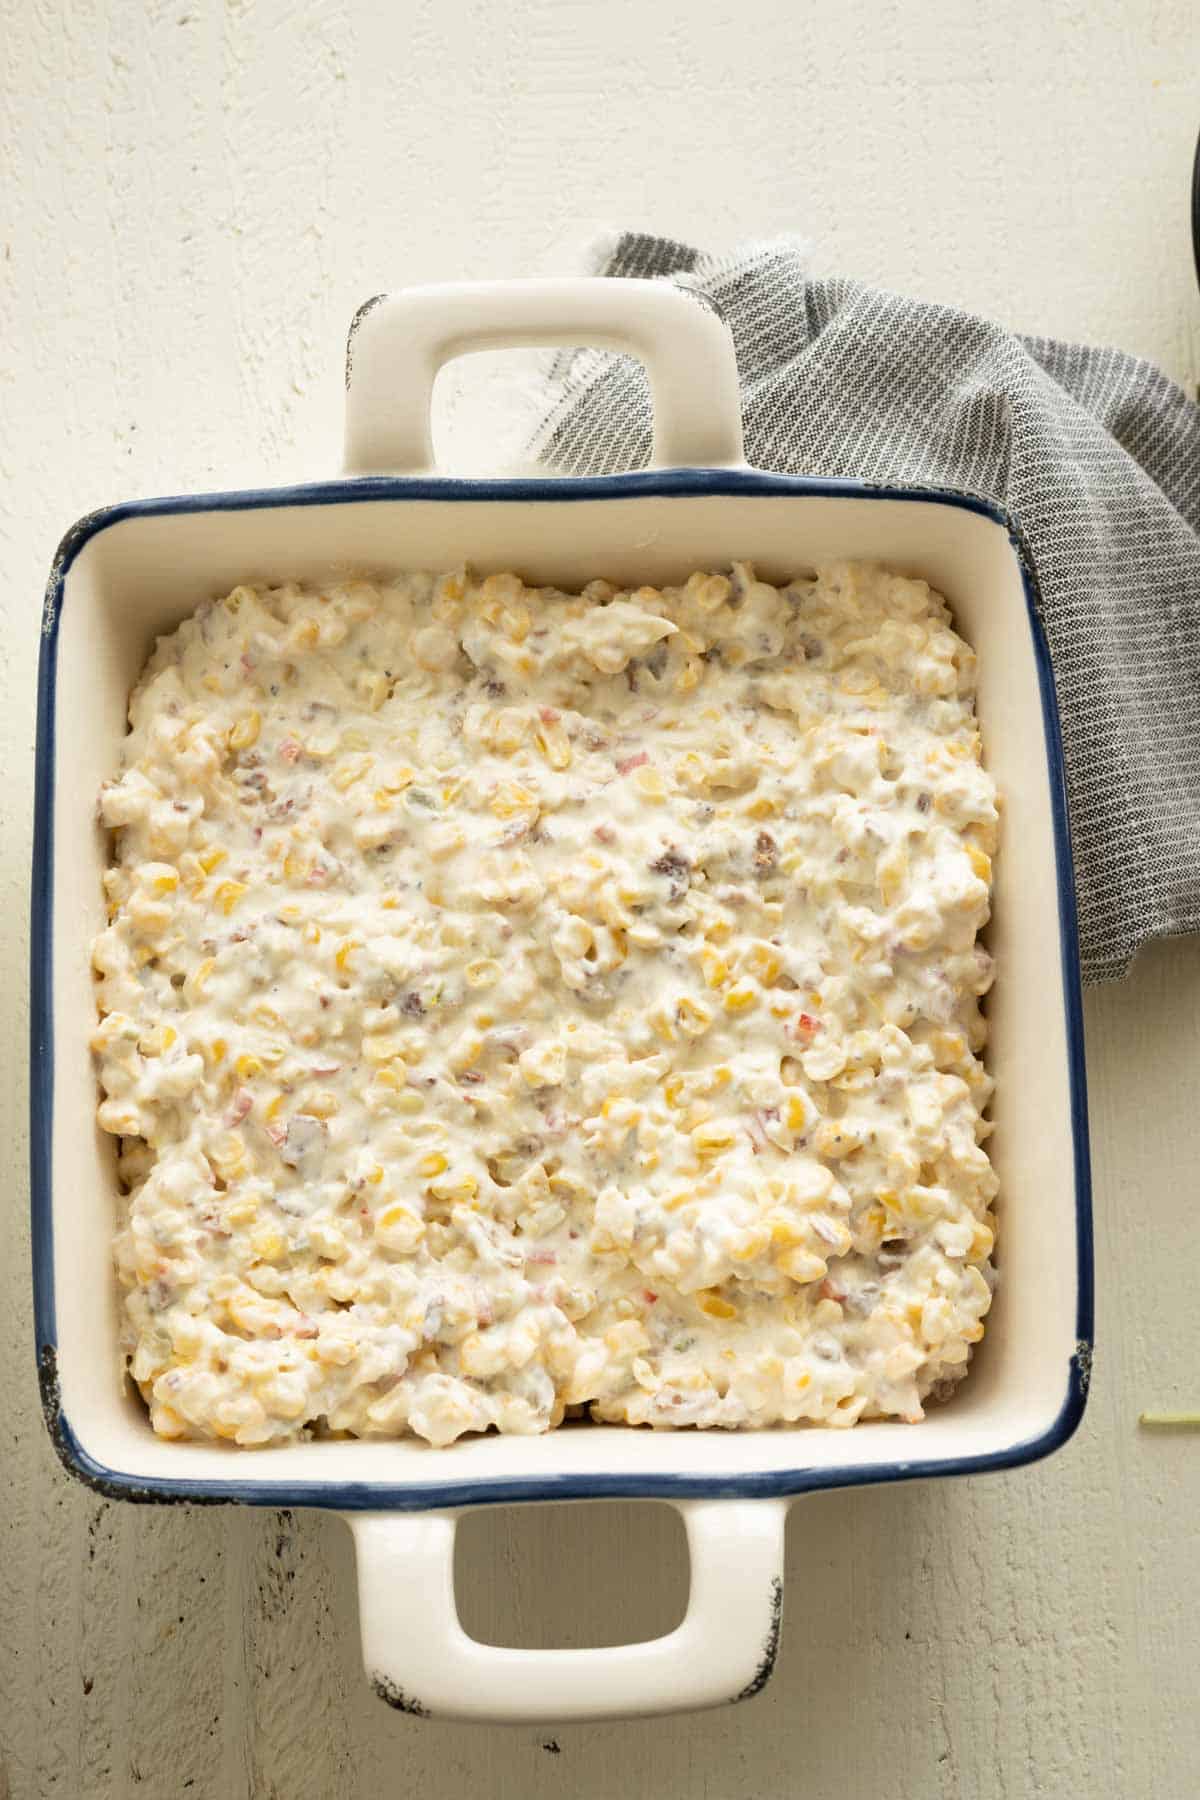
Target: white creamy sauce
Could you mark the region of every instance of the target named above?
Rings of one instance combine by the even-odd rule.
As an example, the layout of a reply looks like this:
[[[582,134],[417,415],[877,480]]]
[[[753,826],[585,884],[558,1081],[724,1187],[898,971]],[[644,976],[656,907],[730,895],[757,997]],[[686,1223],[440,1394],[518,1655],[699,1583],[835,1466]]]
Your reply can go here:
[[[102,1127],[118,1135],[127,1199],[117,1241],[129,1366],[160,1434],[258,1445],[310,1434],[415,1434],[442,1445],[469,1431],[544,1432],[581,1407],[598,1420],[705,1428],[922,1416],[922,1400],[962,1377],[989,1303],[995,1179],[986,1154],[983,994],[991,962],[975,938],[987,915],[998,811],[973,712],[974,657],[925,583],[847,563],[774,587],[738,564],[661,591],[592,583],[578,596],[471,573],[236,590],[161,640],[132,698],[122,774],[103,788],[100,817],[115,833],[107,928],[96,941]]]

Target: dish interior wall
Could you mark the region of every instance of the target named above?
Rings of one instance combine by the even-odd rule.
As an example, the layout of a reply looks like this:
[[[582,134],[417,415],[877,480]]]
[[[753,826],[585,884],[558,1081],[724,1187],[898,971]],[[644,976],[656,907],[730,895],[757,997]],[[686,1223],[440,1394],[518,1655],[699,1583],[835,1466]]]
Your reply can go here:
[[[664,495],[531,501],[386,499],[132,516],[104,526],[84,547],[66,576],[58,640],[56,774],[54,796],[54,1254],[59,1370],[65,1414],[91,1458],[108,1467],[163,1479],[412,1484],[604,1474],[711,1476],[947,1460],[999,1450],[1047,1431],[1064,1402],[1076,1311],[1076,1223],[1066,1036],[1047,752],[1033,643],[1017,558],[1005,532],[986,517],[943,503],[870,497]],[[94,817],[98,781],[118,768],[128,694],[158,635],[241,580],[324,580],[340,574],[471,565],[483,570],[514,568],[530,581],[574,587],[599,574],[628,583],[663,583],[746,556],[771,580],[844,556],[872,558],[927,579],[950,600],[958,628],[978,652],[984,752],[1005,801],[990,943],[999,967],[990,1003],[990,1064],[998,1083],[991,1148],[1001,1180],[999,1285],[985,1340],[959,1393],[917,1429],[877,1422],[846,1431],[799,1429],[740,1434],[640,1432],[621,1427],[564,1429],[543,1439],[483,1438],[440,1452],[410,1441],[315,1444],[246,1454],[222,1446],[166,1444],[153,1436],[141,1401],[122,1376],[117,1347],[119,1298],[110,1256],[117,1202],[112,1142],[94,1126],[95,1076],[87,1042],[95,1017],[88,945],[103,922],[101,878],[109,846]]]

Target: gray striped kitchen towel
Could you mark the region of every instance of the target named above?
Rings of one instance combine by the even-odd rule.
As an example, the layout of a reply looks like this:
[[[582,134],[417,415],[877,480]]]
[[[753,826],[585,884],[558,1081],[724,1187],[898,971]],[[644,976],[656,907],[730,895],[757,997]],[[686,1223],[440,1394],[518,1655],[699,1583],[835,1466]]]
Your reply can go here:
[[[1142,943],[1200,928],[1200,409],[1149,363],[1118,352],[1020,336],[967,312],[907,299],[848,279],[810,277],[802,247],[784,240],[716,259],[664,238],[628,233],[605,247],[600,274],[673,278],[715,304],[732,330],[740,366],[748,462],[767,470],[964,489],[1006,505],[1027,537],[1037,567],[1058,690],[1073,835],[1083,977],[1092,982],[1122,976]],[[650,446],[649,394],[643,370],[628,359],[589,350],[557,355],[534,453],[544,465],[571,474],[609,472],[645,464]]]

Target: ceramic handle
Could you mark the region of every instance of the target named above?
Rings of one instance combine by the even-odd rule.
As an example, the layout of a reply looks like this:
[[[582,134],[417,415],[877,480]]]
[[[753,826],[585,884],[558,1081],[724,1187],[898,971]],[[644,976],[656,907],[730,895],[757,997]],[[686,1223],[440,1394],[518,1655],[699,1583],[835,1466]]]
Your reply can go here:
[[[730,467],[743,461],[740,403],[733,341],[717,314],[685,291],[661,281],[584,277],[452,284],[409,289],[376,299],[360,310],[351,329],[347,358],[346,472],[350,475],[431,473],[435,464],[430,432],[430,403],[435,376],[443,363],[469,351],[525,346],[580,345],[631,353],[645,364],[651,384],[654,412],[652,463],[658,466]]]
[[[776,1499],[679,1502],[687,1531],[691,1568],[689,1603],[680,1627],[655,1640],[618,1647],[530,1650],[485,1645],[465,1635],[456,1613],[453,1564],[457,1513],[362,1513],[347,1515],[355,1539],[364,1666],[378,1694],[401,1711],[440,1718],[543,1723],[636,1716],[696,1708],[752,1697],[770,1676],[780,1631],[786,1503]]]

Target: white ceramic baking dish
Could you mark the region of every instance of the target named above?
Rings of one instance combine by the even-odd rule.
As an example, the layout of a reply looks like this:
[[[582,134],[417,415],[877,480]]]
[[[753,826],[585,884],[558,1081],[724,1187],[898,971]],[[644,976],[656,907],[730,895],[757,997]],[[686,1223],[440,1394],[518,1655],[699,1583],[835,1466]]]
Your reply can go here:
[[[364,307],[350,336],[346,477],[307,487],[128,502],[86,517],[65,536],[46,595],[39,687],[32,957],[32,1187],[38,1353],[48,1422],[66,1466],[106,1494],[130,1499],[216,1501],[340,1510],[356,1535],[365,1666],[380,1695],[410,1712],[508,1720],[614,1716],[702,1705],[753,1695],[769,1675],[779,1634],[785,1510],[811,1489],[1016,1467],[1067,1440],[1083,1412],[1091,1352],[1089,1168],[1071,864],[1053,681],[1038,617],[1035,575],[1010,519],[962,493],[894,490],[763,474],[744,467],[733,346],[715,314],[665,284],[582,280],[418,290]],[[1001,1212],[1000,1281],[986,1336],[963,1389],[923,1423],[724,1434],[577,1426],[538,1439],[490,1436],[436,1451],[421,1442],[325,1442],[254,1452],[157,1440],[120,1366],[111,1243],[117,1199],[112,1141],[96,1130],[89,942],[102,923],[101,874],[108,849],[94,812],[98,780],[118,765],[128,693],[154,641],[204,600],[245,579],[322,578],[334,570],[513,566],[534,582],[577,585],[596,575],[659,584],[745,555],[772,578],[845,554],[878,559],[925,577],[947,595],[980,661],[979,704],[987,755],[1006,805],[991,938],[999,969],[989,1008]],[[461,1632],[452,1595],[455,1518],[467,1506],[607,1497],[658,1497],[684,1512],[693,1567],[685,1622],[668,1637],[621,1648],[527,1651],[480,1645]],[[604,479],[461,481],[430,474],[429,401],[437,366],[460,351],[514,344],[584,343],[628,349],[647,363],[656,402],[654,470]]]

